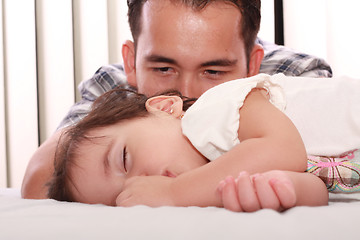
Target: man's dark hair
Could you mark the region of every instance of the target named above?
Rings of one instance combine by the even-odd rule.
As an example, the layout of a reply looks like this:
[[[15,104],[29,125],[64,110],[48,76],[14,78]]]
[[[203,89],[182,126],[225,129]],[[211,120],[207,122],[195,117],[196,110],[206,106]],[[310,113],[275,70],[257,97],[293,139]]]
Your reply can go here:
[[[242,15],[242,19],[240,33],[244,41],[247,60],[249,61],[251,50],[252,50],[260,27],[261,15],[261,0],[170,0],[170,1],[183,4],[197,11],[200,11],[210,4],[216,2],[223,2],[232,4],[236,6],[239,10]],[[139,35],[141,31],[141,20],[143,5],[148,0],[127,0],[128,8],[128,19],[134,42],[136,47],[137,42]]]

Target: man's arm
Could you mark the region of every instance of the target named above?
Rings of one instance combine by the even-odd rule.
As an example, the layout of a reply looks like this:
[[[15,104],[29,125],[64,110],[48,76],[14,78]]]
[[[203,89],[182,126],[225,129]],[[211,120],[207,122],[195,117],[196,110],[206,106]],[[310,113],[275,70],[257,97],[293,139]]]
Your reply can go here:
[[[42,199],[47,198],[47,189],[46,184],[50,179],[52,175],[53,171],[53,164],[54,155],[57,145],[57,143],[62,131],[60,130],[55,133],[41,145],[33,155],[28,164],[22,183],[21,194],[23,198],[32,199]]]

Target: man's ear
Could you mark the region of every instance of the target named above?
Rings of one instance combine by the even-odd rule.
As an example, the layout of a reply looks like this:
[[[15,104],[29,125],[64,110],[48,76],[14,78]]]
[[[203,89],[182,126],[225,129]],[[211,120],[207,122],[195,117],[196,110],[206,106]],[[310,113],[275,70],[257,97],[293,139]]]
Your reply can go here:
[[[123,56],[125,75],[126,73],[128,83],[133,86],[136,87],[137,87],[136,77],[135,58],[135,49],[134,44],[132,41],[128,40],[122,45],[122,58]]]
[[[264,51],[261,45],[257,44],[255,44],[252,51],[251,52],[249,62],[248,71],[248,75],[246,76],[250,77],[258,74],[260,69],[260,66],[264,56]]]
[[[181,116],[183,112],[183,102],[181,98],[177,96],[168,96],[163,95],[154,97],[148,99],[145,105],[148,112],[152,113],[156,113],[163,112],[170,114],[176,118]]]

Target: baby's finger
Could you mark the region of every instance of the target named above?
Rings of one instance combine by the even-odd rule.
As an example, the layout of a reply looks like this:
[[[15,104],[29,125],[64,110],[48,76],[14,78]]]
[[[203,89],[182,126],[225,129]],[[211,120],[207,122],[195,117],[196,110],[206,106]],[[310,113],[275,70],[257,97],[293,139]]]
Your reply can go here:
[[[116,206],[123,206],[125,205],[126,197],[125,198],[124,194],[119,194],[116,199]]]
[[[221,192],[222,200],[224,208],[229,210],[237,212],[241,212],[242,210],[241,205],[240,207],[239,201],[237,195],[236,188],[236,184],[234,178],[230,176],[231,177],[227,177],[222,183],[222,188]]]
[[[267,178],[262,175],[258,175],[253,178],[254,185],[256,189],[258,198],[261,206],[261,208],[266,209],[280,210],[280,201],[274,190],[270,184]]]
[[[296,194],[294,187],[294,185],[289,181],[282,181],[275,179],[271,179],[269,182],[278,197],[278,198],[283,209],[287,209],[295,206],[296,204],[297,199]]]
[[[248,173],[246,172],[242,172],[237,179],[237,189],[239,201],[240,205],[243,210],[243,211],[250,212],[256,211],[260,209],[260,204],[256,194],[256,190],[255,189]]]
[[[120,193],[116,199],[116,206],[126,207],[130,207],[136,205],[132,200],[131,194],[125,190],[121,192]]]

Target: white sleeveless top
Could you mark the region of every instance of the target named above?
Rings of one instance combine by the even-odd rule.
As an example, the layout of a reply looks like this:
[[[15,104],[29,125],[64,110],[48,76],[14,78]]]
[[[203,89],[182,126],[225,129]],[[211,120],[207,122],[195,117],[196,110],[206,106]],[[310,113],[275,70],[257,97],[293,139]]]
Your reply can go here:
[[[253,77],[226,82],[208,90],[186,112],[182,120],[182,127],[183,133],[191,142],[197,150],[210,160],[214,160],[240,143],[237,135],[240,117],[239,111],[246,97],[253,88],[264,88],[269,92],[270,100],[274,105],[285,113],[293,122],[301,134],[308,154],[311,155],[336,156],[353,149],[360,148],[360,80],[345,77],[337,78],[319,78],[287,77],[282,74],[271,76],[264,74],[260,74]]]

